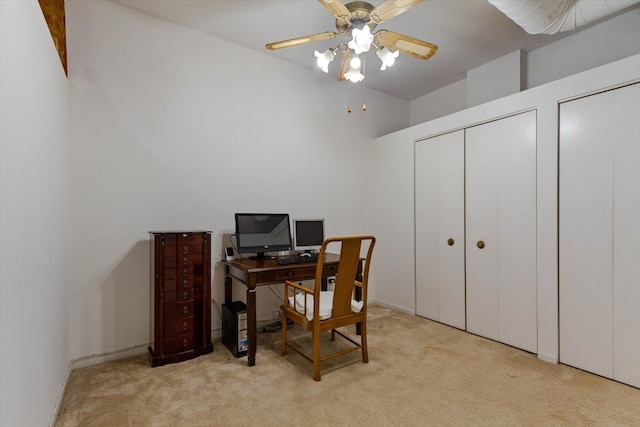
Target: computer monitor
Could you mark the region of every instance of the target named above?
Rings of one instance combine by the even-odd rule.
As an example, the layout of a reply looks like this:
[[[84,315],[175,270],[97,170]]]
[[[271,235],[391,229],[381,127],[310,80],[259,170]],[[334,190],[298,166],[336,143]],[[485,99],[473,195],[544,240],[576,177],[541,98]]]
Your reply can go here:
[[[301,251],[310,251],[319,249],[324,240],[324,219],[294,219],[293,223],[294,245],[296,250]]]
[[[290,227],[289,214],[259,213],[235,213],[235,227],[237,246],[236,250],[240,253],[257,253],[251,259],[263,260],[273,258],[265,255],[266,252],[283,251],[290,251],[292,248],[292,241]]]

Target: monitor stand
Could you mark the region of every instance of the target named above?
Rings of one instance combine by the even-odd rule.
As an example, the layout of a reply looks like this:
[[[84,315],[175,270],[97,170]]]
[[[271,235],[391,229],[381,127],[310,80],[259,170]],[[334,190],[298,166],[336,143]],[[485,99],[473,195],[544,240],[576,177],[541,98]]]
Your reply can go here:
[[[257,252],[255,256],[253,256],[249,257],[249,259],[261,261],[274,259],[274,257],[272,256],[267,256],[266,257],[265,252]]]

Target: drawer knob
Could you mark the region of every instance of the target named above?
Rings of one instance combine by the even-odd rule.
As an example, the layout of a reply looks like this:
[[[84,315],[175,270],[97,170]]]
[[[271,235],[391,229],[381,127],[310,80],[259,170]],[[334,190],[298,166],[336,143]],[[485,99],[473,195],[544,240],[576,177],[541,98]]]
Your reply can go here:
[[[188,293],[189,292],[185,291],[183,293],[183,299],[186,300],[188,299]]]
[[[183,277],[185,277],[189,274],[188,273],[187,269],[184,269],[183,272]]]
[[[188,247],[185,246],[183,249],[183,254],[185,254],[185,256],[188,252]]]
[[[183,325],[182,329],[184,330],[182,331],[186,331],[187,329],[187,322],[184,322]]]
[[[450,238],[447,240],[447,244],[450,246],[453,246],[455,242],[454,239]]]
[[[187,288],[188,287],[188,283],[187,280],[183,280],[183,288]]]
[[[183,264],[185,267],[188,263],[188,260],[185,256],[185,258],[183,258]]]
[[[188,306],[185,305],[183,308],[183,313],[186,314],[188,313]]]
[[[187,347],[188,343],[187,339],[185,339],[187,338],[183,339],[183,347]]]
[[[477,246],[480,250],[481,249],[485,248],[485,243],[481,240],[477,242]]]

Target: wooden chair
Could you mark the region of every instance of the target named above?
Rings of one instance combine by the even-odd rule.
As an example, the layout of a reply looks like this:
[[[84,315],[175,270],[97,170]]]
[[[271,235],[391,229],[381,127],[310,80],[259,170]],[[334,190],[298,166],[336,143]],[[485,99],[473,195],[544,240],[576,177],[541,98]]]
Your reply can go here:
[[[282,307],[282,324],[286,326],[288,318],[312,333],[313,348],[311,357],[287,342],[287,327],[282,327],[282,354],[286,356],[288,346],[313,363],[315,381],[321,381],[320,362],[340,356],[361,349],[363,362],[368,363],[368,354],[366,333],[367,303],[367,287],[370,262],[376,238],[368,235],[330,238],[324,241],[320,249],[313,288],[304,287],[291,281],[285,281],[284,300]],[[331,244],[332,251],[339,246],[340,255],[334,291],[321,291],[324,254]],[[335,340],[336,333],[354,345],[346,349],[320,358],[320,333],[331,330],[331,340]],[[335,328],[360,324],[360,344]],[[360,254],[363,244],[368,246],[361,282],[356,279],[361,258]],[[356,287],[361,289],[360,301],[356,303],[354,296]],[[313,303],[320,300],[320,304]]]

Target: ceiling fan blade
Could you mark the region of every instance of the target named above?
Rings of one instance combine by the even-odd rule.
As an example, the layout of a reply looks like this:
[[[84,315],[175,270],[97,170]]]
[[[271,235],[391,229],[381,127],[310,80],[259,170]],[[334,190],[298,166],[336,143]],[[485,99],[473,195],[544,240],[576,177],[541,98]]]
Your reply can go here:
[[[386,0],[372,11],[370,15],[371,22],[375,24],[379,24],[401,14],[411,8],[425,1],[423,0]]]
[[[275,50],[289,47],[307,43],[320,40],[325,40],[330,39],[336,36],[336,32],[323,32],[325,33],[320,33],[292,39],[275,42],[266,44],[265,47],[270,50]]]
[[[350,49],[346,49],[342,51],[342,55],[340,67],[337,78],[339,81],[343,81],[347,79],[343,75],[349,70],[350,64]]]
[[[385,30],[380,30],[375,35],[374,43],[386,47],[391,50],[397,50],[403,53],[420,59],[427,60],[435,54],[439,46],[427,42],[394,32]]]
[[[350,23],[350,12],[344,4],[339,0],[318,0],[337,20],[340,24],[346,25]]]

